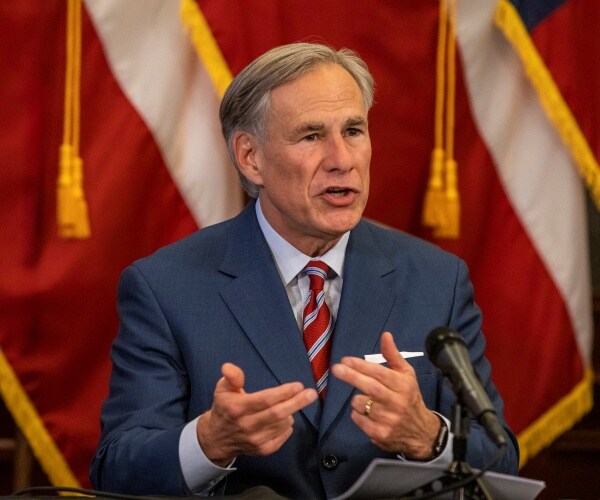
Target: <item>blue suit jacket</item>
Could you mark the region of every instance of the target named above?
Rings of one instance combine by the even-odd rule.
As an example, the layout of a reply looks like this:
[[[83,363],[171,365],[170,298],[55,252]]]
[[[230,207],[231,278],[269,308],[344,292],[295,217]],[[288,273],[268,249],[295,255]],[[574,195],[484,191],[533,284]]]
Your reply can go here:
[[[245,370],[248,393],[294,380],[315,386],[302,338],[272,256],[256,220],[253,202],[239,216],[229,221],[206,228],[133,264],[124,271],[119,288],[120,329],[112,351],[113,369],[110,384],[110,394],[103,407],[101,440],[91,468],[92,483],[99,489],[137,493],[186,494],[178,457],[178,438],[184,424],[210,408],[221,365],[228,360]],[[490,366],[485,357],[480,312],[475,304],[466,266],[457,258],[411,236],[363,221],[350,234],[345,263],[343,289],[333,336],[332,363],[347,355],[360,357],[378,352],[381,332],[391,331],[400,350],[423,351],[428,331],[445,324],[464,334],[473,362],[500,416],[504,405],[490,379]],[[227,477],[223,493],[231,494],[261,483],[291,498],[318,498],[338,496],[353,483],[374,457],[394,457],[376,447],[350,419],[352,387],[331,376],[325,405],[315,402],[295,415],[294,434],[275,454],[264,458],[239,456],[235,464],[238,470]],[[454,397],[452,391],[426,357],[411,358],[426,405],[450,417]],[[476,421],[472,423],[468,446],[468,462],[478,468],[490,461],[496,450]],[[516,441],[509,430],[512,443],[497,470],[516,474],[518,462]],[[327,469],[322,462],[326,457],[337,466]]]

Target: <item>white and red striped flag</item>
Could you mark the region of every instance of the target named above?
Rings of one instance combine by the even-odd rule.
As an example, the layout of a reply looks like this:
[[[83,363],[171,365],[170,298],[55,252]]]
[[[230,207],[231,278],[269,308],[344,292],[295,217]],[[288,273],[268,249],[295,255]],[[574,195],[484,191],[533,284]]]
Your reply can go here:
[[[90,238],[68,239],[59,236],[56,219],[59,154],[64,118],[67,1],[20,0],[0,3],[2,95],[0,203],[0,393],[53,484],[89,486],[88,467],[99,437],[100,406],[108,391],[109,349],[117,329],[115,302],[118,275],[128,263],[203,226],[231,217],[241,209],[243,198],[237,177],[224,152],[217,113],[219,98],[179,20],[178,1],[90,2],[84,5],[81,22],[82,43],[79,153],[83,161],[83,190],[89,213]]]

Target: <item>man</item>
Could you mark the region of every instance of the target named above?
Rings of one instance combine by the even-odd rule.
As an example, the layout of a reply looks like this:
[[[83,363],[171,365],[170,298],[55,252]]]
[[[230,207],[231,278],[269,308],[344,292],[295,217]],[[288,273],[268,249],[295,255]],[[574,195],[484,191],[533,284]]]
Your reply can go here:
[[[368,198],[371,151],[367,115],[373,101],[373,80],[364,62],[347,49],[337,52],[323,45],[298,43],[273,49],[249,65],[231,84],[221,104],[221,123],[230,154],[249,196],[255,198],[241,214],[229,221],[205,229],[125,269],[119,288],[120,330],[112,350],[113,368],[109,396],[103,407],[101,441],[91,469],[92,481],[98,489],[148,494],[236,493],[256,485],[266,485],[279,494],[294,498],[331,498],[344,492],[375,457],[450,464],[452,436],[446,433],[454,396],[440,374],[424,356],[404,360],[399,351],[423,352],[427,332],[445,324],[462,333],[474,364],[501,420],[504,406],[493,384],[480,329],[481,319],[463,261],[415,238],[360,220]],[[468,463],[479,468],[490,462],[497,449],[475,421],[469,436]],[[515,474],[519,455],[514,435],[506,428],[510,444],[497,470]],[[364,357],[381,353],[387,363],[372,363]]]

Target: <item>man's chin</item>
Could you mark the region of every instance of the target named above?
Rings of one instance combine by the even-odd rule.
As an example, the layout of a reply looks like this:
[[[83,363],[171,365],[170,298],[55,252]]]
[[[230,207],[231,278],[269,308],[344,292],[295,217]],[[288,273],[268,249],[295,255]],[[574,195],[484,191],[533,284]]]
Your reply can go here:
[[[333,236],[338,236],[338,237],[351,230],[357,225],[360,220],[361,216],[354,213],[342,216],[338,215],[334,217],[329,217],[324,225],[324,231]]]

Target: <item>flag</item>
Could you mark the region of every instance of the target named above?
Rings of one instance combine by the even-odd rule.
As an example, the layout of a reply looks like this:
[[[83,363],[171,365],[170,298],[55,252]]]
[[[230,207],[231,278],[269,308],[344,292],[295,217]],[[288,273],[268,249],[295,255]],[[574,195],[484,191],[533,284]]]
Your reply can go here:
[[[596,159],[598,154],[597,117],[598,105],[594,106],[594,87],[578,87],[582,55],[578,49],[582,39],[576,32],[590,34],[585,26],[594,26],[593,14],[584,21],[585,1],[561,2],[515,1],[524,17],[520,18],[512,3],[502,1],[462,5],[464,17],[474,19],[478,15],[495,18],[495,24],[486,35],[482,29],[477,36],[466,21],[460,37],[465,63],[465,72],[475,116],[508,197],[539,259],[547,278],[535,277],[535,267],[522,268],[523,273],[535,279],[523,299],[528,306],[527,330],[517,323],[513,326],[527,333],[512,360],[521,359],[532,369],[525,369],[521,394],[512,396],[518,416],[512,417],[522,451],[522,464],[574,424],[592,405],[593,374],[591,368],[592,325],[591,312],[591,293],[585,201],[581,186],[587,185],[594,200],[600,206],[600,170]],[[544,21],[550,30],[540,37],[542,53],[548,55],[562,51],[563,74],[571,74],[569,86],[573,104],[590,99],[585,115],[581,114],[582,123],[587,123],[590,143],[581,132],[578,122],[554,81],[566,82],[556,65],[549,66],[543,61],[523,23],[525,19],[529,29],[541,29]],[[580,16],[562,15],[567,7],[574,7]],[[527,345],[530,353],[525,359],[521,354]],[[505,390],[510,390],[511,379],[507,378]],[[587,1],[590,15],[596,9]],[[557,381],[566,374],[568,380]],[[589,147],[595,142],[595,153]]]
[[[0,208],[0,394],[53,484],[71,486],[89,486],[88,467],[99,438],[100,406],[108,391],[109,349],[117,329],[115,302],[118,275],[128,263],[199,228],[234,215],[242,206],[242,190],[221,144],[217,110],[219,99],[181,25],[178,2],[90,2],[81,12],[80,138],[79,150],[83,166],[83,190],[89,213],[89,238],[65,238],[59,234],[56,215],[59,156],[64,124],[67,6],[65,1],[20,0],[0,3],[2,92]]]
[[[519,55],[525,71],[536,91],[545,113],[556,129],[572,156],[590,190],[596,204],[600,209],[600,169],[597,159],[600,148],[600,136],[595,116],[600,107],[597,90],[600,79],[598,45],[600,41],[595,29],[600,19],[600,11],[592,0],[555,0],[548,2],[537,0],[499,0],[496,11],[495,22]]]
[[[440,0],[412,2],[313,0],[277,2],[266,0],[189,0],[175,1],[86,0],[83,8],[82,28],[80,156],[83,162],[83,189],[89,212],[90,238],[77,240],[58,237],[56,222],[56,183],[64,113],[65,35],[65,2],[25,0],[1,4],[3,94],[2,157],[0,241],[3,247],[0,284],[0,392],[54,484],[88,484],[87,468],[97,441],[100,405],[107,392],[110,344],[116,332],[114,305],[116,282],[122,268],[137,257],[201,227],[234,214],[242,203],[234,169],[228,164],[215,112],[227,82],[254,58],[274,46],[295,41],[315,41],[355,49],[368,64],[376,80],[376,102],[369,116],[373,150],[371,191],[365,216],[427,239],[465,259],[471,271],[495,381],[505,399],[507,420],[518,435],[525,461],[589,410],[591,403],[591,319],[584,188],[573,154],[548,116],[516,48],[498,25],[497,0],[459,0],[456,15],[455,91],[451,100],[454,136],[452,143],[460,205],[460,227],[456,238],[440,238],[421,219],[430,177],[430,161],[434,143],[440,24]],[[597,115],[588,110],[583,131],[597,158]],[[565,6],[544,12],[548,22]]]

